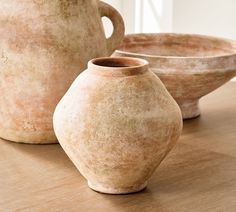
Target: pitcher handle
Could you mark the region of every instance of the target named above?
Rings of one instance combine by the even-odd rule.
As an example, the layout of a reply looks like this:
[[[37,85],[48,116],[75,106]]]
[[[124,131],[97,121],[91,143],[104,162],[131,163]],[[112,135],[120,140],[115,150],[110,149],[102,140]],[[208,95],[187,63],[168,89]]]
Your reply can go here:
[[[108,4],[104,2],[100,1],[99,2],[99,9],[101,17],[105,17],[104,16],[110,19],[113,25],[113,32],[111,36],[107,40],[107,48],[109,55],[111,55],[121,43],[123,41],[125,30],[124,22],[122,18],[122,17],[118,11]]]

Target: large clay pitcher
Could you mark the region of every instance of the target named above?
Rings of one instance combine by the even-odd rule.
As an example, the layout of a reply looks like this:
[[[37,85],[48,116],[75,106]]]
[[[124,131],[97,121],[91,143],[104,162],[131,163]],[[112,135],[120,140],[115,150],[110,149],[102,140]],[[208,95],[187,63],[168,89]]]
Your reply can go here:
[[[17,142],[34,143],[52,143],[57,142],[52,125],[52,116],[56,105],[67,90],[72,82],[81,71],[85,69],[87,62],[92,58],[110,55],[121,42],[124,34],[124,26],[122,18],[116,10],[107,4],[96,0],[10,0],[1,0],[0,9],[0,101],[0,137],[9,140]],[[112,36],[108,40],[105,36],[101,18],[103,16],[107,16],[112,21],[114,28]]]

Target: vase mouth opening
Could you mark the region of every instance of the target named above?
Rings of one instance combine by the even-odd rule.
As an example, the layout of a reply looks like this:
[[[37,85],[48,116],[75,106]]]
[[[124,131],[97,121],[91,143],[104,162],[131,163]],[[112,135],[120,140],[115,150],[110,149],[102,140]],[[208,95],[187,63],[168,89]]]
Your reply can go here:
[[[106,70],[117,71],[127,71],[134,70],[137,72],[142,71],[147,69],[148,63],[146,60],[138,58],[126,57],[102,57],[100,58],[96,58],[89,61],[88,66],[89,68],[93,68],[97,70],[106,71]]]
[[[104,58],[98,58],[91,60],[92,64],[99,66],[105,67],[116,68],[140,67],[148,64],[148,62],[142,59],[135,58],[121,57],[106,57]]]

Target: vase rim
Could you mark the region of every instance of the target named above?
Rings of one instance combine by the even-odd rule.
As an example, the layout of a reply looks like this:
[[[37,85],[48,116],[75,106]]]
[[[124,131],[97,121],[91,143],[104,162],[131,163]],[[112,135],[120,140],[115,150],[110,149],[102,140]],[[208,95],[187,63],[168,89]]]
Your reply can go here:
[[[130,75],[134,75],[141,74],[148,70],[148,65],[149,65],[148,61],[144,60],[144,59],[128,57],[99,57],[101,58],[96,58],[89,61],[88,64],[88,69],[93,70],[104,72],[104,75],[107,71],[106,75],[110,73],[114,75],[115,74]]]

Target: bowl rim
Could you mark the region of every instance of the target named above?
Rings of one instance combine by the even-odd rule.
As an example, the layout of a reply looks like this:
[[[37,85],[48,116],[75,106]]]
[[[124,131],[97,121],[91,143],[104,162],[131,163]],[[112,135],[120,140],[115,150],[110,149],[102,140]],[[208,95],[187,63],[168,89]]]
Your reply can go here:
[[[235,51],[234,53],[229,53],[221,54],[213,56],[168,56],[154,55],[150,54],[138,53],[130,52],[122,50],[116,49],[115,52],[126,55],[134,56],[138,57],[139,56],[146,58],[151,58],[156,59],[154,58],[167,59],[187,59],[185,60],[192,59],[213,59],[226,58],[234,56],[236,56],[236,48],[236,41],[235,41],[231,39],[220,37],[208,35],[199,34],[189,33],[176,33],[168,32],[165,32],[161,33],[136,33],[126,34],[124,39],[128,37],[147,36],[154,36],[166,35],[183,36],[187,36],[209,39],[217,39],[217,40],[225,42],[235,46],[235,48],[231,48]]]

